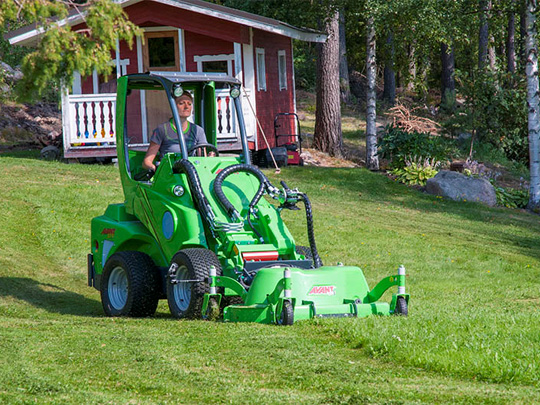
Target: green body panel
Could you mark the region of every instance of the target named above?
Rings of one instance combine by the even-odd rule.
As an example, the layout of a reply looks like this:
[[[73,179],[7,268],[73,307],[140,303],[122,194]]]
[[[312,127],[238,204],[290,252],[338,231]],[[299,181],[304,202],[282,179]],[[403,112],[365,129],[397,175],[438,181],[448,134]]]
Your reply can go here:
[[[141,222],[135,217],[126,212],[124,204],[111,204],[107,209],[104,215],[92,219],[91,224],[91,249],[94,259],[94,266],[96,274],[102,274],[103,268],[108,258],[117,251],[122,251],[131,250],[144,252],[152,257],[157,266],[167,266],[167,261],[160,247],[153,236]]]

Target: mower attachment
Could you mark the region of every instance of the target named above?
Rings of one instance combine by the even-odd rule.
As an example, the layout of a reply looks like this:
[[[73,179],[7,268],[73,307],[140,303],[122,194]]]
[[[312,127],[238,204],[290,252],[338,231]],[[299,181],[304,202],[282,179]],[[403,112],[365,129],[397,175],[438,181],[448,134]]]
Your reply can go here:
[[[405,293],[405,268],[400,265],[397,275],[385,278],[370,291],[361,268],[349,266],[324,266],[317,269],[305,269],[275,266],[268,268],[263,268],[258,271],[248,292],[234,279],[222,276],[210,276],[210,288],[223,287],[230,289],[243,298],[244,304],[224,307],[223,316],[224,322],[249,322],[285,324],[291,324],[295,321],[309,319],[316,317],[363,317],[374,315],[406,314],[409,295]],[[390,303],[377,301],[391,286],[398,286],[398,293],[394,294]],[[221,302],[221,294],[206,294],[205,303],[212,297],[217,297]],[[203,306],[203,314],[207,312],[207,307]]]

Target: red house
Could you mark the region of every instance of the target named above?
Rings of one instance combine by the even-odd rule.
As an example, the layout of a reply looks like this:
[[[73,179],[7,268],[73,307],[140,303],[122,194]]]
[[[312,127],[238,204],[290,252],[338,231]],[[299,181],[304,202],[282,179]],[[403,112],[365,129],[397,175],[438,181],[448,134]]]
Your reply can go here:
[[[323,43],[327,39],[323,33],[297,28],[276,20],[198,0],[121,0],[120,3],[131,20],[144,30],[144,44],[139,37],[131,50],[125,42],[119,42],[111,57],[116,76],[149,71],[220,72],[236,77],[243,83],[242,105],[251,148],[255,151],[266,149],[262,131],[266,134],[269,144],[274,147],[274,118],[279,113],[296,111],[292,39]],[[115,76],[107,81],[95,72],[92,76],[83,78],[76,74],[71,88],[64,90],[62,100],[64,154],[66,158],[106,156],[115,156]],[[235,122],[230,121],[231,114],[224,113],[229,106],[217,93],[218,109],[222,110],[220,117],[223,121],[218,134],[218,145],[221,150],[241,150]],[[147,143],[152,130],[157,123],[148,118],[146,97],[143,93],[140,98],[140,110],[132,112],[135,119],[140,120],[141,148]],[[11,44],[32,46],[39,39],[39,31],[30,26],[5,35]],[[85,28],[81,15],[73,14],[60,24],[69,24],[75,29]]]

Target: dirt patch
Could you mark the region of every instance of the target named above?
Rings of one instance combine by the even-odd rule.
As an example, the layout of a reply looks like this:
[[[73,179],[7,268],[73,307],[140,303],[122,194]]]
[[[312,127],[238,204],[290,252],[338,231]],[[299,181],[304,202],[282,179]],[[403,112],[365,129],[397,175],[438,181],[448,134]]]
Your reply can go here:
[[[56,105],[51,103],[40,103],[33,105],[26,105],[11,103],[0,104],[0,152],[4,150],[11,150],[15,148],[41,148],[49,145],[60,146],[62,129],[61,114]]]

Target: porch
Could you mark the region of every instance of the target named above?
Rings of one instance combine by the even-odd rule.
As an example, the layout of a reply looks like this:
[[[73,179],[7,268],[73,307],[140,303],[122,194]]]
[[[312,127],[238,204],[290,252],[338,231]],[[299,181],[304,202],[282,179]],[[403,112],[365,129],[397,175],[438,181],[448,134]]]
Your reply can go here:
[[[116,93],[88,94],[68,94],[64,92],[62,99],[62,114],[64,157],[68,159],[77,158],[102,157],[116,157]],[[218,125],[216,134],[219,151],[236,150],[241,149],[240,137],[234,104],[230,97],[228,89],[216,89],[216,104],[215,121]],[[144,95],[141,99],[141,114],[142,142],[131,144],[132,148],[145,150],[148,146],[149,133],[146,110]],[[249,105],[247,100],[243,100],[244,115]],[[248,97],[247,92],[243,97]],[[249,123],[251,127],[255,123]]]

